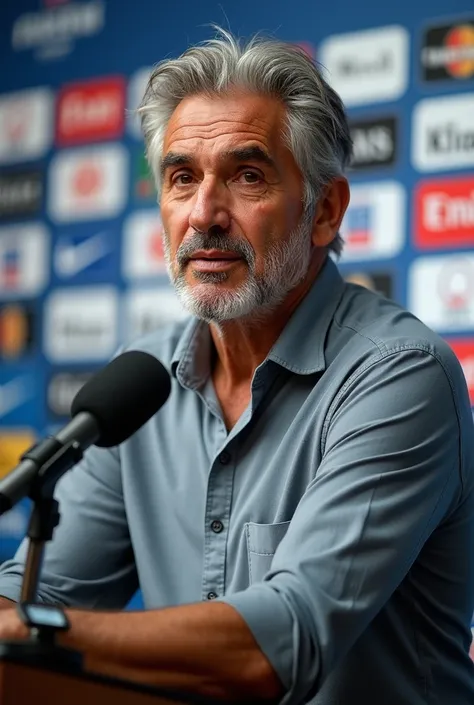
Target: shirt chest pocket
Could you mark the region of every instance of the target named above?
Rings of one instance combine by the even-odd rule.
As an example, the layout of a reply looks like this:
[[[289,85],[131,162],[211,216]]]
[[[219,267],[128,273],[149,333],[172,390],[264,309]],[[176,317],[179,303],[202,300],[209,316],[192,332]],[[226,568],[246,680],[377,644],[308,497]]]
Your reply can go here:
[[[259,524],[251,522],[246,523],[245,528],[248,554],[249,574],[249,584],[261,581],[270,568],[274,554],[279,544],[287,532],[290,521],[273,524]]]

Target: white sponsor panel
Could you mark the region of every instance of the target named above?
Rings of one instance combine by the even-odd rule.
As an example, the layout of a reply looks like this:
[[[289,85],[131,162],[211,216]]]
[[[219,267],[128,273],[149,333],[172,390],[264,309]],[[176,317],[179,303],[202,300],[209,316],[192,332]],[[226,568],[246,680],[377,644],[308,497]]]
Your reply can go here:
[[[347,106],[355,106],[363,104],[394,100],[400,97],[406,90],[408,83],[409,61],[409,37],[405,27],[394,25],[351,33],[330,36],[322,42],[317,58],[327,72],[327,80],[338,93]]]
[[[128,159],[124,146],[117,144],[59,151],[52,161],[50,171],[49,194],[49,212],[52,219],[57,222],[80,221],[113,217],[119,214],[125,204],[127,193],[128,171]]]
[[[132,341],[158,329],[163,326],[183,319],[188,315],[171,286],[142,289],[130,290],[124,299],[126,328],[125,336],[127,341]]]
[[[45,226],[39,223],[11,225],[0,227],[0,297],[5,298],[30,297],[36,295],[42,291],[48,283],[49,275],[49,234]]]
[[[455,254],[418,258],[412,264],[409,273],[408,306],[413,313],[429,326],[436,330],[443,331],[455,331],[472,330],[474,326],[474,254]]]
[[[144,95],[148,80],[153,67],[149,67],[144,67],[136,71],[132,76],[129,83],[128,94],[128,115],[127,120],[129,129],[131,134],[138,139],[142,137],[140,121],[136,111],[141,102]]]
[[[439,171],[469,167],[474,165],[474,93],[425,99],[419,102],[415,107],[413,113],[412,138],[412,161],[415,168],[422,172]]]
[[[345,241],[341,262],[349,262],[361,260],[390,258],[399,253],[404,244],[405,226],[406,195],[404,189],[400,183],[393,181],[382,181],[355,185],[351,189],[351,200],[341,226],[340,232]]]
[[[0,164],[4,164],[36,159],[43,156],[51,146],[53,137],[53,92],[49,89],[41,87],[2,95],[0,99]]]
[[[125,277],[129,279],[142,279],[166,274],[166,269],[163,251],[161,218],[157,209],[137,211],[126,220],[124,227],[124,241],[122,251],[122,270]]]
[[[44,346],[47,357],[53,362],[90,361],[107,360],[117,349],[118,294],[112,286],[97,286],[95,287],[78,287],[54,290],[45,303],[44,338]]]

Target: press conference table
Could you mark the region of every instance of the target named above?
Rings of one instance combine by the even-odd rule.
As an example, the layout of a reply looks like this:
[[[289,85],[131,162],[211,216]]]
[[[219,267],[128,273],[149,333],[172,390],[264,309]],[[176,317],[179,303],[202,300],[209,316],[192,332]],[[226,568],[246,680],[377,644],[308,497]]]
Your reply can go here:
[[[0,705],[29,705],[33,703],[46,703],[50,705],[224,705],[223,702],[201,696],[197,697],[164,691],[140,684],[87,671],[76,672],[59,667],[46,667],[35,664],[25,664],[5,654],[0,643]],[[252,699],[245,698],[245,705],[252,705]],[[234,700],[232,705],[239,705]]]

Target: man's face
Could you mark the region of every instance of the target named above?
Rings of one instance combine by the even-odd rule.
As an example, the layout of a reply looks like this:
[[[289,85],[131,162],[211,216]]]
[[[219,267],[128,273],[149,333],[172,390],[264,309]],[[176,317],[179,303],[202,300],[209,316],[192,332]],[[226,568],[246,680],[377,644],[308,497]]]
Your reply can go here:
[[[170,277],[186,307],[201,318],[217,321],[251,315],[259,311],[277,306],[304,277],[308,269],[311,249],[311,225],[303,214],[303,179],[292,155],[283,140],[285,108],[276,99],[247,93],[236,93],[223,97],[194,96],[181,101],[169,121],[163,145],[161,212],[164,231],[164,245]]]

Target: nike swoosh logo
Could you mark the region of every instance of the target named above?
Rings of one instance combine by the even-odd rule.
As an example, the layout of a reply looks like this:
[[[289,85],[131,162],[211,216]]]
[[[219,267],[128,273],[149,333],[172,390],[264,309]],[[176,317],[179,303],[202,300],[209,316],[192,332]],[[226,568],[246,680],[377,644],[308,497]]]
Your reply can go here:
[[[59,243],[56,248],[54,257],[56,270],[58,275],[65,278],[74,276],[99,260],[109,253],[112,249],[110,245],[106,242],[105,233],[101,232],[76,245],[72,244],[63,244]]]
[[[27,377],[18,377],[1,386],[0,384],[0,417],[5,416],[16,408],[20,406],[32,396],[32,392],[28,390],[31,385],[31,380]]]

